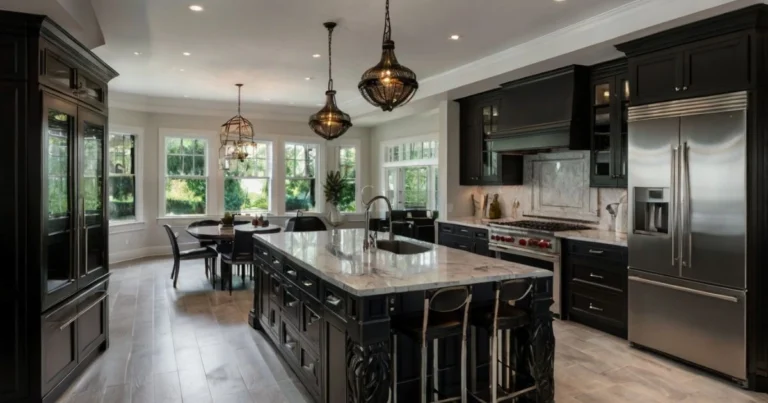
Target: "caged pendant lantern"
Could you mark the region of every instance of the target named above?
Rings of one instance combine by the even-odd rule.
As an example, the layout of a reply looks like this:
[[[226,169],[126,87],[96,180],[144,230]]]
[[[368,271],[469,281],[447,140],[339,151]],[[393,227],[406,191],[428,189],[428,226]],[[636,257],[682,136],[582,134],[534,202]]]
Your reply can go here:
[[[309,125],[315,133],[327,140],[331,140],[342,136],[352,125],[350,116],[339,109],[336,103],[335,96],[336,92],[333,88],[331,53],[332,43],[332,32],[336,25],[334,22],[327,22],[323,24],[328,29],[328,44],[329,72],[328,89],[326,92],[326,102],[322,109],[310,117],[309,121]]]
[[[414,96],[418,88],[417,76],[413,71],[399,63],[394,53],[395,45],[391,38],[391,29],[389,7],[389,0],[386,0],[385,26],[383,40],[381,59],[377,65],[369,69],[363,74],[358,86],[361,94],[369,103],[380,108],[384,111],[390,111],[409,102]]]
[[[238,110],[236,115],[221,126],[219,135],[221,145],[219,149],[219,160],[221,170],[230,170],[230,162],[234,160],[241,161],[245,160],[248,156],[248,152],[252,149],[255,144],[254,139],[254,132],[252,123],[241,115],[241,89],[244,84],[235,84],[238,88]]]

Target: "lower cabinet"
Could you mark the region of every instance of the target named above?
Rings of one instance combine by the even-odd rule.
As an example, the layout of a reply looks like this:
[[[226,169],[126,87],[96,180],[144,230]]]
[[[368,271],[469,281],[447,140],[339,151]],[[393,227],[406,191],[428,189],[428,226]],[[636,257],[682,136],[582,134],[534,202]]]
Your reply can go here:
[[[485,256],[492,256],[489,250],[488,235],[489,230],[441,222],[438,225],[438,243],[439,245],[461,250]]]
[[[325,320],[323,323],[323,335],[325,339],[324,348],[324,361],[323,369],[326,376],[324,395],[324,401],[329,403],[334,402],[346,402],[346,368],[346,333],[343,327],[339,327],[332,320]]]
[[[564,244],[563,267],[565,304],[563,308],[566,313],[565,318],[623,338],[627,338],[627,248],[623,247],[586,242],[566,240]]]

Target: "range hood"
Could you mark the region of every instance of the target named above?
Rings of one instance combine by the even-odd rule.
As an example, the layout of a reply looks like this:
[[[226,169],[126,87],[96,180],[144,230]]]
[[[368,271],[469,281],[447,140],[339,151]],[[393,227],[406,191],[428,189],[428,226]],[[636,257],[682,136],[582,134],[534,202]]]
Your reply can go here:
[[[488,149],[504,154],[527,154],[560,150],[586,150],[590,148],[590,122],[591,104],[589,71],[587,67],[574,65],[501,85],[502,87],[503,123],[498,131],[486,136],[485,140],[488,144]]]

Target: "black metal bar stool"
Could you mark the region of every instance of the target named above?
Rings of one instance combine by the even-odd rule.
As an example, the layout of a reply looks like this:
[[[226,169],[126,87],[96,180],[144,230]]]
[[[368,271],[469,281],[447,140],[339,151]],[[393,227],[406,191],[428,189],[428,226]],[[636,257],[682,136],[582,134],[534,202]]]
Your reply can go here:
[[[527,311],[514,306],[515,302],[524,298],[528,295],[532,287],[532,282],[528,279],[514,279],[494,284],[495,299],[492,307],[477,307],[473,309],[471,321],[472,345],[471,363],[473,367],[470,392],[475,399],[485,403],[495,403],[513,399],[536,389],[535,382],[530,374],[520,374],[513,370],[512,359],[517,359],[512,354],[518,350],[512,345],[516,339],[515,334],[529,323],[529,315]],[[488,332],[490,356],[489,367],[489,389],[477,392],[476,375],[476,356],[475,352],[476,342],[476,328],[483,328]],[[499,385],[498,373],[500,368],[503,372],[502,385]],[[499,349],[504,350],[501,359],[499,359]],[[518,376],[529,381],[518,382]],[[520,389],[514,390],[520,383],[524,384]]]
[[[432,403],[452,402],[459,401],[463,403],[467,403],[467,370],[466,361],[467,357],[466,344],[469,308],[472,296],[470,287],[463,286],[427,291],[425,296],[423,317],[413,316],[393,321],[392,328],[392,334],[393,358],[392,367],[395,372],[393,378],[393,403],[397,403],[397,335],[403,335],[420,344],[421,348],[421,369],[420,373],[421,391],[420,403],[426,403],[428,394],[427,377],[428,343],[433,342],[433,368]],[[437,355],[438,340],[459,335],[462,337],[461,346],[461,396],[457,397],[439,400],[438,381],[438,368]]]

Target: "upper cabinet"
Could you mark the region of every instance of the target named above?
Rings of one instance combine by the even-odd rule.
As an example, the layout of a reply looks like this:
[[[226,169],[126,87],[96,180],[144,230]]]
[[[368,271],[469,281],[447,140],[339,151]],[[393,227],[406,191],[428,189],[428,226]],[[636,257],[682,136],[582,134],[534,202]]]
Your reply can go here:
[[[756,34],[753,28],[759,24],[761,11],[757,12],[757,8],[750,7],[736,12],[618,45],[618,50],[627,53],[631,104],[640,105],[680,99],[698,97],[752,89],[755,84],[755,73],[753,52],[756,47]]]
[[[106,94],[106,78],[100,78],[78,63],[70,59],[60,48],[53,44],[43,40],[41,44],[41,61],[40,82],[57,91],[67,96],[73,97],[101,111],[106,111]]]
[[[628,130],[627,119],[630,96],[630,86],[627,71],[627,64],[625,59],[606,63],[592,67],[591,102],[591,157],[590,182],[592,187],[627,187],[627,158]]]

